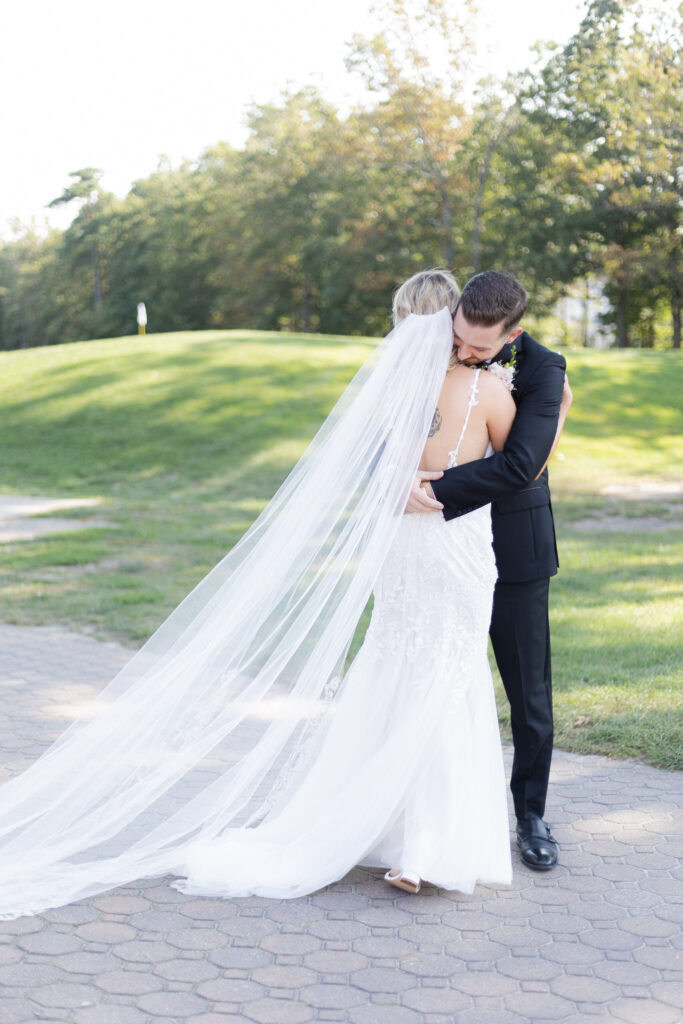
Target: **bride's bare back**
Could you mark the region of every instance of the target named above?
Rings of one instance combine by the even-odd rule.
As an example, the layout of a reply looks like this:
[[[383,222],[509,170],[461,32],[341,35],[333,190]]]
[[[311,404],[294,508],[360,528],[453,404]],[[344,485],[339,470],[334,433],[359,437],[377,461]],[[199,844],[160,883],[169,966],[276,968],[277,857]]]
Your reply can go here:
[[[498,378],[484,371],[479,373],[473,368],[460,364],[447,372],[430,431],[420,463],[421,470],[438,471],[448,467],[450,455],[458,445],[466,419],[473,385],[477,384],[476,403],[471,406],[466,429],[458,450],[457,461],[459,465],[484,457],[490,440],[494,450],[501,450],[511,428],[515,413],[515,404],[510,393]]]

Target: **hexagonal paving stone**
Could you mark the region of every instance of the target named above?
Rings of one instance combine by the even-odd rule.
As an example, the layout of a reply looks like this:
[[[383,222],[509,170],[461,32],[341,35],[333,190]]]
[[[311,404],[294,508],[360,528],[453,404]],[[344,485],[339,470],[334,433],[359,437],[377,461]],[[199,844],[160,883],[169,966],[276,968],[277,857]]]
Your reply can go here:
[[[415,923],[399,929],[398,933],[400,937],[417,945],[423,944],[444,946],[448,943],[458,939],[459,935],[458,930],[439,924],[423,924]]]
[[[528,1018],[525,1018],[518,1014],[498,1007],[492,1008],[477,1007],[472,1009],[463,1011],[458,1015],[457,1024],[531,1024]],[[445,1022],[439,1022],[439,1024],[445,1024]],[[539,1024],[539,1022],[533,1022],[533,1024]]]
[[[239,902],[220,899],[193,900],[178,907],[178,912],[182,915],[196,920],[209,921],[215,921],[230,917],[237,916],[240,912]]]
[[[604,1003],[619,996],[619,989],[615,984],[590,976],[584,977],[578,976],[564,975],[550,980],[550,989],[555,994],[576,1002],[595,1003]]]
[[[678,1010],[670,1006],[657,1002],[650,998],[635,999],[631,998],[620,998],[610,1004],[610,1011],[618,1021],[623,1021],[627,1024],[680,1024],[680,1016]]]
[[[413,957],[402,960],[401,969],[410,974],[427,979],[438,978],[446,978],[450,979],[466,970],[466,966],[459,958],[444,954],[419,954]]]
[[[240,1013],[207,1012],[199,1015],[194,1015],[186,1019],[182,1024],[244,1024],[245,1019]]]
[[[2,945],[0,947],[0,968],[4,966],[21,960],[23,956],[23,951],[20,949],[12,946]]]
[[[67,974],[51,964],[29,963],[16,963],[2,968],[1,979],[3,986],[23,986],[35,990],[45,985],[62,982],[70,980]]]
[[[316,936],[309,934],[302,934],[283,932],[270,934],[263,937],[260,942],[260,948],[276,954],[294,955],[298,956],[321,949],[321,942]]]
[[[365,907],[354,914],[354,919],[372,927],[395,928],[412,924],[415,917],[406,910],[396,908],[394,905],[387,906]]]
[[[97,991],[86,985],[74,983],[57,983],[42,986],[32,991],[32,998],[42,1006],[50,1008],[66,1008],[71,1009],[81,1007],[90,1003],[98,1002],[101,996]],[[0,1010],[0,1020],[2,1015]]]
[[[135,928],[127,924],[114,922],[96,921],[79,926],[75,930],[75,935],[88,942],[103,943],[116,943],[128,941],[137,938],[137,932]]]
[[[616,985],[635,985],[646,986],[659,980],[659,973],[650,967],[627,960],[623,961],[603,961],[596,963],[593,969],[595,976],[612,982]]]
[[[78,952],[55,956],[53,961],[55,965],[63,970],[73,974],[81,974],[96,975],[117,969],[120,965],[116,957],[110,953],[82,950]]]
[[[226,936],[214,928],[193,927],[178,929],[171,932],[166,937],[169,944],[179,949],[204,951],[213,949],[224,948],[227,942]]]
[[[93,898],[92,905],[105,913],[112,914],[130,915],[148,910],[150,906],[149,900],[137,896],[118,894],[100,896]]]
[[[539,956],[544,959],[548,959],[563,965],[572,964],[595,964],[600,958],[599,951],[580,942],[569,942],[557,941],[551,944],[543,946],[539,951]]]
[[[277,999],[263,999],[247,1004],[243,1011],[245,1019],[253,1020],[258,1024],[305,1024],[314,1019],[315,1012],[313,1008],[298,1002],[293,1002]]]
[[[325,982],[307,986],[301,989],[300,994],[301,1001],[305,1004],[313,1006],[321,1010],[337,1010],[341,1011],[365,1003],[368,997],[366,993],[358,989],[353,988],[347,984],[336,984],[332,982]]]
[[[454,942],[449,942],[446,946],[446,953],[466,963],[482,961],[486,962],[493,961],[504,956],[507,952],[506,946],[486,939],[461,939]]]
[[[349,978],[349,983],[369,993],[399,993],[414,986],[414,978],[395,969],[372,967],[354,972]]]
[[[163,980],[148,972],[125,970],[119,970],[103,974],[95,979],[94,984],[99,988],[106,992],[119,995],[140,995],[161,990],[163,986]]]
[[[128,922],[134,928],[153,933],[160,933],[165,936],[174,930],[179,930],[187,927],[187,920],[179,913],[172,909],[167,910],[151,909],[143,912],[134,914],[129,917]]]
[[[217,925],[217,931],[233,938],[246,939],[257,942],[263,936],[277,931],[277,926],[275,922],[266,918],[244,917],[222,919]]]
[[[295,924],[308,924],[312,922],[322,920],[325,916],[325,912],[322,908],[303,901],[283,901],[275,906],[267,905],[265,909],[265,917],[276,923]]]
[[[549,1020],[561,1020],[568,1017],[575,1009],[575,1004],[570,1000],[548,993],[516,992],[505,997],[505,1006],[511,1011],[519,1013],[530,1021]]]
[[[535,915],[530,922],[532,926],[542,931],[554,933],[559,935],[574,934],[579,933],[587,928],[585,920],[573,913],[561,913],[551,911]]]
[[[262,999],[266,994],[262,986],[254,980],[246,979],[219,978],[199,984],[196,990],[198,994],[209,1001],[216,1002],[241,1004],[258,999]]]
[[[4,920],[0,921],[0,936],[8,935],[12,937],[40,931],[45,927],[45,922],[40,917],[27,917],[6,921]],[[44,916],[51,912],[48,911]]]
[[[643,939],[639,936],[630,934],[619,928],[602,928],[583,932],[581,942],[598,950],[613,951],[631,951],[643,945]]]
[[[342,941],[347,941],[370,935],[370,927],[354,920],[319,920],[309,925],[307,933],[323,940]]]
[[[421,1014],[406,1007],[398,1006],[385,1006],[370,1004],[354,1008],[349,1011],[349,1021],[353,1024],[423,1024],[423,1018]]]
[[[659,982],[651,986],[651,990],[653,995],[657,1000],[677,1008],[683,1011],[683,981],[667,981],[665,982]],[[683,1012],[681,1016],[683,1019]]]
[[[155,964],[154,974],[169,981],[197,983],[217,978],[220,973],[220,967],[209,962],[206,958],[190,960],[179,958]]]
[[[139,1008],[146,1013],[166,1020],[173,1017],[183,1017],[203,1011],[211,1008],[209,1003],[198,996],[188,992],[161,992],[142,996],[138,1001]]]
[[[367,967],[367,961],[365,957],[357,953],[351,952],[327,950],[319,950],[303,957],[303,963],[314,971],[322,973],[341,973],[345,974]]]
[[[416,950],[414,945],[406,940],[388,935],[370,935],[353,941],[352,946],[354,952],[370,958],[398,958],[417,959],[421,956]]]
[[[497,997],[506,995],[517,990],[518,986],[516,980],[500,973],[496,971],[464,971],[451,979],[450,984],[454,988],[473,997]]]
[[[553,941],[552,934],[523,924],[512,919],[507,922],[502,922],[487,930],[486,938],[490,941],[494,941],[508,948],[527,949],[531,955],[543,945]]]
[[[312,984],[317,980],[315,972],[304,967],[296,966],[271,965],[255,968],[252,973],[253,981],[270,988],[297,989]]]
[[[87,923],[98,919],[99,915],[96,909],[91,906],[79,903],[49,910],[42,913],[40,916],[50,923],[74,925]],[[43,924],[41,920],[40,924],[41,928]]]
[[[177,950],[166,942],[160,941],[134,940],[112,947],[112,954],[124,961],[149,964],[171,959],[176,955]]]
[[[454,1014],[459,1011],[470,1007],[471,1003],[469,996],[450,988],[421,987],[408,990],[402,994],[401,1001],[402,1005],[425,1014]]]
[[[75,1010],[73,1018],[73,1024],[147,1024],[149,1018],[137,1008],[128,1006],[99,1005]]]
[[[464,909],[456,911],[449,911],[441,916],[442,923],[461,932],[486,932],[500,924],[500,917],[488,911]]]
[[[228,946],[222,949],[208,951],[204,957],[211,963],[221,968],[231,970],[248,970],[254,967],[272,963],[272,955],[258,947],[240,946]]]
[[[507,956],[496,961],[496,970],[500,973],[520,981],[545,981],[563,974],[563,967],[560,963],[532,956],[523,957],[519,956],[515,957]]]
[[[312,895],[310,902],[312,906],[321,908],[326,911],[343,911],[352,912],[364,909],[367,905],[367,900],[359,894],[352,892],[344,892],[332,890]]]
[[[0,1020],[4,1024],[26,1024],[35,1020],[35,1004],[27,999],[22,997],[15,998],[5,992],[2,997]]]
[[[666,946],[653,946],[637,949],[633,955],[634,959],[640,963],[650,966],[658,970],[673,971],[679,971],[683,970],[683,950],[679,950]]]
[[[82,943],[75,935],[45,930],[20,936],[16,941],[17,949],[34,954],[45,954],[52,955],[64,953],[70,953],[82,949]]]

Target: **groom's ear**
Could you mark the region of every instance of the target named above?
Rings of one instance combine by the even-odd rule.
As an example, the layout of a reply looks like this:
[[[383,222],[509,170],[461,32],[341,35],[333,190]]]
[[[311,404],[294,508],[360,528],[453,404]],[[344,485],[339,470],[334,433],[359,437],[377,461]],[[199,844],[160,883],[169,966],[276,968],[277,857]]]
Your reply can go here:
[[[508,335],[506,339],[506,343],[512,343],[518,337],[523,333],[523,329],[520,327],[518,327]]]

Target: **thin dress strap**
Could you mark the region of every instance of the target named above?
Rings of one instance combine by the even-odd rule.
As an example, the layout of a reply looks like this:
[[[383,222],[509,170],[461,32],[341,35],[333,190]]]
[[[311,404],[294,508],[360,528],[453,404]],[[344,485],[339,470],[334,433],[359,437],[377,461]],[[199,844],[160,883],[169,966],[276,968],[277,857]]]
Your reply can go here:
[[[472,408],[478,404],[477,395],[479,390],[478,385],[478,380],[481,368],[475,370],[475,376],[470,388],[470,397],[463,425],[461,431],[459,439],[455,448],[448,452],[449,458],[447,468],[455,468],[458,464],[457,457],[466,432]]]

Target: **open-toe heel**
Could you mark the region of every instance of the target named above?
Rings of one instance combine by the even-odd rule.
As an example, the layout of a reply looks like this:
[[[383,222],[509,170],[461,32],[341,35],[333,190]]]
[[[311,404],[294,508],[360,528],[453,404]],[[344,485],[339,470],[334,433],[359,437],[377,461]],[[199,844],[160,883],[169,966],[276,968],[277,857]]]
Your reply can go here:
[[[405,870],[391,869],[384,874],[385,881],[394,886],[410,893],[416,894],[420,891],[421,885],[421,878],[417,872],[410,870]]]

